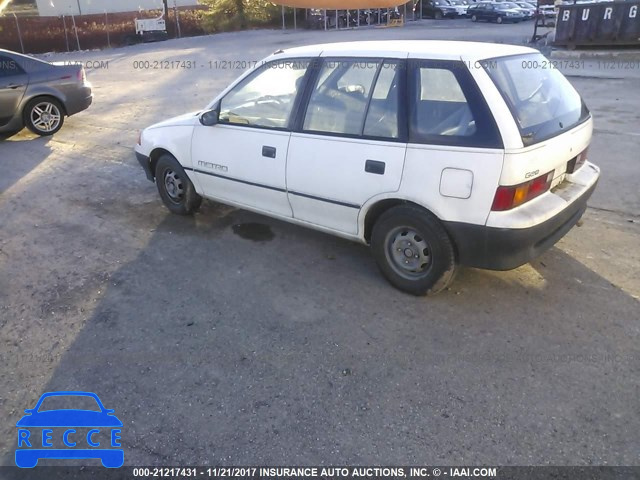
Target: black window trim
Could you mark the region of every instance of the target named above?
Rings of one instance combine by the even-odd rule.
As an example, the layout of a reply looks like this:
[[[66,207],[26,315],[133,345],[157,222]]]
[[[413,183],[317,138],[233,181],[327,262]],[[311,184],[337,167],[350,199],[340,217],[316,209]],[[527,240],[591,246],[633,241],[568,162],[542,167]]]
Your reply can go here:
[[[409,124],[408,143],[413,144],[448,146],[472,148],[503,149],[504,145],[502,137],[492,112],[487,103],[482,92],[464,62],[460,60],[442,60],[409,58],[408,79],[408,94],[409,110],[407,115]],[[464,95],[476,123],[476,133],[469,136],[423,135],[418,135],[412,128],[417,96],[416,71],[420,68],[436,68],[449,70],[455,77]]]
[[[276,127],[257,125],[224,122],[219,120],[217,125],[223,126],[247,128],[269,131],[291,132],[300,107],[302,97],[301,92],[304,92],[309,79],[312,73],[311,65],[316,61],[318,57],[293,57],[289,58],[279,58],[262,64],[251,72],[248,76],[244,78],[222,97],[216,103],[213,109],[217,109],[219,114],[223,101],[239,84],[252,77],[261,69],[272,64],[286,62],[301,62],[308,61],[307,69],[302,77],[303,78],[300,89],[295,94],[295,98],[292,106],[287,125],[283,127]]]
[[[292,132],[312,135],[350,139],[406,144],[408,140],[407,109],[406,105],[407,99],[407,77],[406,58],[384,57],[370,57],[342,56],[335,57],[317,57],[318,61],[314,63],[312,75],[306,83],[306,87]],[[380,62],[372,84],[360,134],[352,134],[307,130],[303,128],[304,121],[311,96],[316,86],[317,80],[323,65],[330,61],[341,62]],[[383,65],[387,63],[397,63],[401,71],[398,98],[398,138],[364,135],[364,128],[372,95],[375,89],[378,77]]]

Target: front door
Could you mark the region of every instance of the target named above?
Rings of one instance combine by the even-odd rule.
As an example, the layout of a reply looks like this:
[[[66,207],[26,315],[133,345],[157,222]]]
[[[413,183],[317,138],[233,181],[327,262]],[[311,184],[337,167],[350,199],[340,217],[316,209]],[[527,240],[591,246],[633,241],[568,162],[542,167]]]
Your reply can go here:
[[[290,60],[267,63],[256,70],[240,82],[225,95],[220,102],[218,123],[213,126],[196,125],[192,139],[192,165],[196,178],[206,196],[247,206],[279,215],[291,217],[292,211],[287,197],[285,169],[290,137],[289,123],[298,93],[308,66],[308,60],[295,61]]]

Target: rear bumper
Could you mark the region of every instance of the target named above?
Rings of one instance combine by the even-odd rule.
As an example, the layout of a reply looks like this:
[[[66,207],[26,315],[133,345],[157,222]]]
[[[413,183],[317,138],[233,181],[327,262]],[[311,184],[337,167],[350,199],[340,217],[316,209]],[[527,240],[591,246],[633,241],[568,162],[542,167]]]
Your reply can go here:
[[[485,226],[454,222],[445,222],[446,227],[458,247],[459,261],[462,265],[493,270],[508,270],[516,268],[539,256],[556,243],[579,221],[587,207],[587,202],[597,185],[597,179],[576,199],[564,209],[549,219],[532,227],[516,229],[489,227]]]
[[[138,161],[142,167],[146,175],[147,179],[151,181],[151,182],[155,182],[155,178],[151,170],[150,158],[147,156],[140,153],[136,151],[135,154]]]
[[[85,85],[80,88],[72,94],[68,94],[66,104],[65,102],[65,107],[67,115],[70,116],[80,112],[89,108],[92,103],[93,99],[92,91],[90,87]]]

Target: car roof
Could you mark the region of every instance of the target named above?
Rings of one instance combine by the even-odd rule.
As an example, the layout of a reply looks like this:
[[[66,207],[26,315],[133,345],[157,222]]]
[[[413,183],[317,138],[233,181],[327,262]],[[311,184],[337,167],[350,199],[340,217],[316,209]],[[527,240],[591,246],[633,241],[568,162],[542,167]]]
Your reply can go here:
[[[411,58],[419,58],[445,60],[458,60],[462,59],[471,61],[511,55],[537,53],[538,51],[529,47],[491,43],[456,41],[420,40],[394,40],[392,41],[365,41],[322,44],[291,48],[275,53],[272,57],[282,56],[287,57],[311,57],[315,56],[330,57]]]

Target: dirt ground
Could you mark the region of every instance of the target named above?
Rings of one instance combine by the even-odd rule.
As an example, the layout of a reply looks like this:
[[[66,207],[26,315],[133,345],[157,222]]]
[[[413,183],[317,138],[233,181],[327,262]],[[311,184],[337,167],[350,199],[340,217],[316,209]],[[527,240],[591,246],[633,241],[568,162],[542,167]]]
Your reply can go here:
[[[54,138],[37,138],[26,131],[0,142],[0,463],[12,465],[17,421],[45,391],[93,390],[122,421],[126,465],[289,464],[357,464],[637,465],[640,440],[640,164],[638,160],[640,109],[640,70],[606,69],[598,61],[565,70],[595,116],[595,133],[589,157],[602,168],[602,177],[582,224],[538,260],[508,273],[463,269],[449,291],[431,298],[411,298],[385,283],[366,247],[208,201],[194,218],[179,218],[166,211],[132,154],[138,130],[154,122],[204,106],[241,71],[220,66],[223,61],[255,61],[280,48],[311,43],[377,38],[440,38],[521,42],[531,34],[532,25],[474,25],[467,21],[423,22],[405,28],[331,32],[253,31],[163,42],[108,51],[53,55],[48,58],[90,61],[89,77],[94,86],[95,103],[89,110],[71,118]],[[192,60],[201,66],[196,69],[154,69],[145,62]],[[240,224],[263,224],[267,235],[247,239]]]

